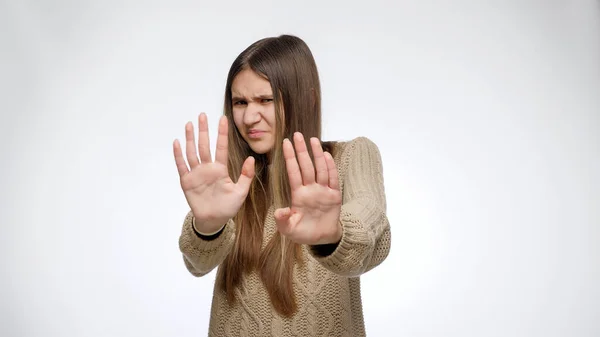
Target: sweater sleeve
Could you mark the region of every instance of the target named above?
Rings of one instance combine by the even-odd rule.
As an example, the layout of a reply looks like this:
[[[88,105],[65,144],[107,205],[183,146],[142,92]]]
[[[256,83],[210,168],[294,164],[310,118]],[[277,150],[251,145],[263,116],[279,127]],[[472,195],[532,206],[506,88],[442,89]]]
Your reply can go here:
[[[231,218],[216,238],[208,240],[197,235],[192,226],[193,220],[193,214],[190,210],[185,218],[181,234],[179,238],[179,248],[183,255],[183,260],[188,271],[194,276],[199,277],[206,275],[210,272],[222,262],[230,251],[235,241],[235,223]]]
[[[311,255],[330,271],[339,275],[349,277],[357,277],[382,263],[388,256],[391,244],[391,236],[390,227],[386,213],[386,203],[381,156],[378,148],[372,141],[365,137],[358,137],[346,146],[348,154],[342,156],[341,165],[347,164],[343,179],[343,203],[341,209],[340,220],[342,228],[342,236],[341,241],[330,249],[321,249],[324,247],[311,247]]]

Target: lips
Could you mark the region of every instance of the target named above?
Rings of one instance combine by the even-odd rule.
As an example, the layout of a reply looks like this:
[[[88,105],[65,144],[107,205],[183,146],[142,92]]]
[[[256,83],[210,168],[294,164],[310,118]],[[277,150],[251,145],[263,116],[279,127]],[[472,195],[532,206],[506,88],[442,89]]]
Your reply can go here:
[[[249,130],[248,133],[249,138],[260,138],[265,132],[261,130],[251,129],[253,130]]]

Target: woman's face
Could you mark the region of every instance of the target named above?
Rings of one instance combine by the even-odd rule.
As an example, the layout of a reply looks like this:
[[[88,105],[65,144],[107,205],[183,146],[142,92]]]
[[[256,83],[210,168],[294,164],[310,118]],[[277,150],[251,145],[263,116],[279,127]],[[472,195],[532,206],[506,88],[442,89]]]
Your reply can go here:
[[[265,154],[269,152],[273,149],[275,140],[275,107],[270,82],[253,71],[249,69],[245,69],[239,73],[233,80],[231,89],[232,93],[232,98],[233,118],[236,126],[243,138],[249,145],[253,151],[259,154]]]

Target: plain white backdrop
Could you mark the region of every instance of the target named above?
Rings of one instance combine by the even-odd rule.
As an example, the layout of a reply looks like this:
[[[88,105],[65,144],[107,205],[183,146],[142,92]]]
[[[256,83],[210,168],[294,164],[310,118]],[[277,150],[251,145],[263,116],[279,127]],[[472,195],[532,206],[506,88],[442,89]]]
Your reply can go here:
[[[358,136],[370,137],[381,149],[392,233],[392,251],[385,263],[362,277],[365,316],[368,335],[420,337],[545,336],[600,337],[600,3],[596,1],[370,1],[366,3],[313,1],[289,3],[278,1],[31,1],[5,0],[0,3],[1,212],[0,261],[0,336],[206,336],[214,274],[197,279],[186,272],[177,243],[187,205],[180,188],[172,153],[172,140],[184,138],[184,124],[203,111],[208,113],[213,148],[228,69],[235,56],[256,39],[287,33],[302,37],[313,51],[321,74],[325,139],[348,140]]]

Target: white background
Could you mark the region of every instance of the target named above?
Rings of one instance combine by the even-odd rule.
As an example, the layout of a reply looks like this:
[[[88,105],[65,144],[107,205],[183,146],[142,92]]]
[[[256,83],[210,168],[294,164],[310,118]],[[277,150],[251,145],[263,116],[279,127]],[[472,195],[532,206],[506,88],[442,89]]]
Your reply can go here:
[[[280,1],[18,1],[0,2],[0,148],[1,152],[0,327],[1,336],[206,336],[214,274],[199,279],[187,274],[177,245],[187,206],[179,185],[171,148],[174,138],[184,139],[184,123],[207,111],[213,140],[221,110],[227,71],[235,56],[256,39],[287,33],[303,37],[314,53],[323,82],[324,139],[346,140],[365,135],[379,145],[382,154],[393,242],[391,255],[382,265],[363,277],[364,312],[369,336],[460,337],[503,336],[600,336],[600,3],[596,1],[369,1],[365,3],[306,1],[290,4]]]

